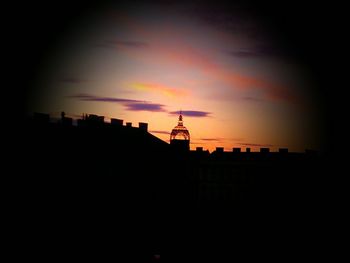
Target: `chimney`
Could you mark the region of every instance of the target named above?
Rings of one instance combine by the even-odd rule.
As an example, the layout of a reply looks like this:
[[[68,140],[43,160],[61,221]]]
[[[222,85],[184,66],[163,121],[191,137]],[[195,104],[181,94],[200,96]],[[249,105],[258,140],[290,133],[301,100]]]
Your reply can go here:
[[[196,151],[198,152],[202,152],[203,151],[203,147],[196,147]]]
[[[251,151],[250,147],[247,147],[246,150],[247,153],[250,153]]]
[[[233,151],[235,153],[240,153],[241,152],[241,148],[233,148],[232,152]]]
[[[123,120],[119,119],[111,118],[111,124],[117,126],[122,126],[123,124]]]
[[[260,152],[263,153],[269,153],[270,149],[268,148],[260,148]]]
[[[104,116],[100,116],[93,114],[89,114],[87,118],[88,121],[95,123],[104,123]]]
[[[216,147],[216,152],[218,152],[222,153],[224,151],[224,147]]]
[[[132,123],[130,122],[126,122],[126,127],[132,127]]]
[[[139,122],[139,129],[140,129],[147,132],[148,130],[148,123]]]

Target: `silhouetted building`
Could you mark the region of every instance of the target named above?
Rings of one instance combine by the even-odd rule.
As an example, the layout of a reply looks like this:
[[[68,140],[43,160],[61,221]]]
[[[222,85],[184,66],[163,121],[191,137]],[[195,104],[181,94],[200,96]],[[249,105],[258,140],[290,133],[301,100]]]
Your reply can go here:
[[[260,148],[260,152],[263,153],[269,153],[270,151],[270,149],[268,148]]]
[[[202,152],[203,151],[203,147],[196,147],[196,151],[198,152]]]
[[[288,149],[281,149],[277,152],[272,152],[263,148],[258,152],[250,152],[250,147],[243,151],[239,148],[234,148],[230,151],[224,151],[224,147],[217,147],[214,152],[204,151],[202,146],[193,151],[189,151],[190,136],[188,130],[183,125],[181,113],[179,117],[179,123],[172,132],[170,145],[149,133],[147,123],[139,123],[139,127],[132,127],[130,122],[125,127],[122,120],[111,119],[111,123],[104,123],[103,117],[95,115],[85,115],[78,122],[78,126],[60,125],[68,119],[64,114],[60,117],[65,121],[51,122],[49,114],[34,114],[33,118],[28,122],[29,132],[26,137],[25,155],[29,157],[25,168],[32,174],[38,187],[33,192],[39,193],[40,200],[45,208],[52,207],[55,203],[64,208],[61,212],[85,209],[90,213],[91,205],[100,211],[115,211],[118,215],[133,212],[132,217],[141,220],[132,227],[143,225],[152,231],[146,238],[152,237],[159,242],[163,242],[161,222],[171,225],[164,215],[179,215],[185,219],[193,211],[212,211],[211,209],[234,213],[234,218],[245,216],[255,220],[250,227],[260,222],[260,215],[266,213],[280,213],[281,209],[300,209],[313,207],[318,195],[311,191],[320,179],[319,175],[320,167],[318,152],[308,150],[303,153],[288,152]],[[206,217],[199,217],[194,222],[200,222]],[[312,199],[308,200],[308,193],[313,193]],[[179,149],[185,150],[179,154]],[[240,213],[240,208],[246,211]],[[181,134],[182,140],[178,139]]]
[[[89,114],[86,119],[88,122],[98,124],[96,123],[103,124],[104,122],[104,116],[100,116],[93,114]]]
[[[148,130],[148,123],[146,123],[140,122],[139,124],[139,128],[142,130],[147,132]]]
[[[117,126],[122,126],[123,124],[123,120],[119,119],[111,118],[111,124]]]
[[[219,153],[223,153],[224,151],[224,147],[216,147],[216,152]]]
[[[190,148],[190,136],[189,132],[185,126],[183,126],[183,118],[181,112],[180,113],[178,123],[178,125],[171,131],[170,138],[170,144],[172,148],[177,150],[188,151]]]
[[[240,153],[241,152],[241,148],[233,148],[233,152],[236,153]]]
[[[68,127],[72,126],[73,122],[73,119],[68,117],[65,117],[65,112],[61,112],[61,124],[64,126]]]
[[[34,113],[33,118],[34,123],[36,124],[43,125],[48,124],[50,120],[50,116],[49,114],[39,113]]]
[[[71,216],[76,211],[84,211],[90,215],[92,210],[98,216],[104,212],[107,219],[114,212],[119,221],[127,217],[124,223],[113,221],[121,227],[128,224],[131,229],[137,228],[138,232],[149,229],[144,242],[156,247],[166,239],[163,226],[187,225],[190,213],[194,211],[210,211],[214,209],[234,214],[232,218],[249,218],[252,223],[245,230],[260,224],[266,228],[262,218],[275,213],[280,216],[283,209],[288,210],[288,215],[299,212],[301,216],[319,201],[315,186],[320,179],[321,168],[318,154],[309,150],[304,153],[294,153],[282,148],[277,152],[250,152],[250,147],[243,151],[238,148],[225,152],[223,147],[219,147],[212,153],[198,146],[195,151],[188,151],[190,138],[188,130],[183,126],[181,113],[179,119],[179,123],[172,132],[170,145],[147,132],[148,127],[147,123],[140,123],[138,127],[132,127],[130,122],[125,127],[122,120],[111,119],[111,123],[104,123],[102,117],[95,115],[85,115],[78,121],[78,125],[66,126],[59,122],[51,123],[48,114],[35,114],[28,124],[28,133],[24,133],[25,139],[24,155],[28,157],[25,167],[30,181],[34,182],[30,190],[38,196],[31,204],[40,204],[38,210],[45,212],[52,207],[55,215]],[[201,215],[193,221],[196,225],[206,219],[206,215]],[[211,221],[200,230],[210,227],[217,228],[222,222],[213,225]],[[230,222],[230,226],[240,230],[241,225]],[[183,225],[176,219],[176,214],[183,219]],[[186,150],[186,154],[178,154],[178,149]],[[220,218],[217,213],[208,213]],[[183,140],[177,139],[178,135],[182,136]],[[137,220],[133,223],[128,223],[132,219]],[[61,119],[67,119],[64,114]],[[153,242],[148,241],[152,236]]]

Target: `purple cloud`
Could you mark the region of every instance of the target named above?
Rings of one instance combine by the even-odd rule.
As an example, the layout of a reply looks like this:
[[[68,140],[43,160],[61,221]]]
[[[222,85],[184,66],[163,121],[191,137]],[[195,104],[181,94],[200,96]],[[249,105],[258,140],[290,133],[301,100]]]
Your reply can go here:
[[[103,97],[83,93],[77,94],[66,97],[70,98],[77,99],[81,101],[91,101],[100,102],[115,103],[119,103],[123,105],[127,110],[132,111],[139,111],[162,112],[167,112],[165,105],[146,101],[129,99],[122,98],[108,97]],[[188,110],[186,111],[182,111],[182,115],[190,117],[208,117],[210,113],[202,111],[194,111]],[[177,115],[179,114],[178,110],[173,112],[169,112],[169,114],[173,115]]]
[[[69,96],[67,97],[71,98],[75,98],[82,101],[93,101],[102,102],[127,103],[139,103],[143,101],[137,100],[126,99],[120,98],[106,97],[102,97],[86,94],[78,94]]]
[[[128,103],[125,105],[127,108],[127,110],[134,111],[144,111],[159,112],[163,112],[167,111],[163,108],[165,106],[161,104],[151,103],[135,103],[131,102],[133,103]]]
[[[182,113],[182,115],[189,117],[210,117],[208,116],[212,113],[208,112],[202,111],[184,110],[186,111],[181,111]],[[180,113],[180,111],[172,111],[174,112],[169,112],[169,114],[174,115],[179,115]]]
[[[68,98],[73,98],[77,99],[81,101],[91,101],[100,102],[115,103],[119,103],[123,105],[127,110],[134,111],[141,111],[162,112],[167,112],[164,108],[165,105],[154,103],[152,103],[145,101],[129,99],[120,98],[108,97],[103,97],[86,94],[78,94],[74,95],[68,96]]]

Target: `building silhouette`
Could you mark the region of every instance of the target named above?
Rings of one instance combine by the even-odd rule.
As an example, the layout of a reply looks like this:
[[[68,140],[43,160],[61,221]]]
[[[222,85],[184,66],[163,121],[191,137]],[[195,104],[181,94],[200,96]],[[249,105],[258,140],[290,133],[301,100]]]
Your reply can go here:
[[[172,130],[170,144],[166,143],[148,132],[148,124],[142,122],[136,127],[119,119],[111,119],[111,123],[106,123],[103,116],[91,114],[84,115],[74,126],[71,119],[62,114],[59,121],[51,120],[48,114],[36,113],[25,121],[26,126],[24,154],[27,158],[24,164],[30,181],[31,208],[38,213],[52,213],[80,218],[80,222],[92,214],[113,220],[122,228],[129,227],[137,238],[138,246],[133,242],[132,248],[142,248],[157,255],[161,249],[170,239],[186,235],[198,226],[203,235],[211,229],[223,228],[222,232],[234,227],[236,236],[239,230],[244,237],[268,227],[269,234],[280,231],[283,221],[277,222],[272,220],[291,213],[287,223],[294,232],[303,227],[300,221],[294,220],[295,216],[310,216],[311,211],[320,205],[321,189],[316,187],[322,180],[321,173],[324,161],[318,152],[293,153],[284,148],[275,153],[263,147],[259,152],[243,151],[238,147],[226,152],[221,146],[211,153],[198,146],[194,151],[189,150],[190,136],[188,131],[183,125],[183,119],[180,113],[178,125]],[[177,137],[183,136],[182,141]]]
[[[190,149],[190,136],[189,132],[185,126],[183,124],[183,117],[181,111],[179,117],[178,121],[178,125],[174,127],[175,128],[171,131],[170,138],[170,144],[171,146],[174,150],[187,151]]]
[[[183,124],[182,114],[179,115],[178,125],[172,130],[170,137],[170,145],[149,133],[147,123],[139,123],[138,127],[133,127],[131,123],[123,124],[123,120],[112,118],[110,123],[104,122],[104,117],[92,114],[86,115],[79,119],[76,126],[72,125],[72,118],[67,118],[63,112],[60,121],[53,123],[47,114],[35,113],[32,119],[28,121],[32,136],[30,149],[36,150],[42,148],[42,152],[48,152],[53,158],[46,160],[48,156],[38,156],[37,161],[39,165],[46,161],[53,166],[58,166],[50,162],[64,159],[66,164],[58,169],[64,177],[67,172],[74,172],[76,177],[84,174],[93,176],[97,175],[104,176],[108,174],[112,180],[133,180],[136,187],[140,181],[144,190],[148,187],[155,191],[154,195],[145,193],[145,197],[166,195],[165,199],[157,198],[150,202],[172,201],[175,206],[180,200],[185,207],[229,206],[233,204],[259,204],[267,197],[271,203],[280,201],[275,195],[284,195],[288,193],[284,200],[295,197],[295,193],[288,191],[299,174],[309,175],[302,180],[310,179],[313,175],[310,169],[315,169],[316,164],[320,159],[319,153],[309,150],[304,153],[293,153],[284,148],[272,153],[269,148],[261,148],[259,152],[251,152],[248,147],[244,153],[240,148],[234,148],[230,151],[224,151],[224,147],[218,147],[211,153],[204,151],[202,147],[198,147],[193,151],[189,150],[190,138],[189,132]],[[180,173],[173,166],[181,165]],[[57,152],[64,155],[55,157]],[[75,161],[78,165],[69,165]],[[139,189],[139,193],[144,192]]]

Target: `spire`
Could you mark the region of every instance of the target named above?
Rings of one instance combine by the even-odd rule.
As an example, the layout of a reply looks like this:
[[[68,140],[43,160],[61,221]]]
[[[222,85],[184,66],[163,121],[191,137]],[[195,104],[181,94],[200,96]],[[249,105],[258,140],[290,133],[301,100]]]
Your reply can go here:
[[[183,126],[183,119],[182,114],[182,110],[180,110],[179,121],[178,122],[178,126]]]

